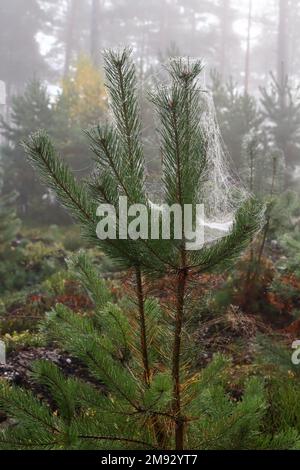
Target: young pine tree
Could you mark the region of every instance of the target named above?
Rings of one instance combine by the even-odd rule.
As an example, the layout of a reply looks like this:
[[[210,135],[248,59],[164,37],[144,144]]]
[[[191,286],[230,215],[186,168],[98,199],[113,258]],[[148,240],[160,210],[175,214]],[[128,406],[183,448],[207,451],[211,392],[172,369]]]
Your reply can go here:
[[[120,266],[133,272],[135,297],[128,311],[113,303],[101,279],[83,255],[75,260],[75,269],[93,298],[96,310],[94,318],[80,317],[59,304],[48,319],[47,330],[64,348],[83,361],[96,381],[106,386],[105,391],[76,379],[67,379],[50,363],[39,363],[34,367],[33,376],[48,388],[59,410],[54,416],[47,406],[25,391],[3,387],[0,396],[1,407],[17,419],[18,425],[1,434],[2,446],[17,448],[150,448],[171,449],[252,446],[264,408],[261,384],[255,380],[249,383],[243,400],[236,406],[226,395],[223,380],[226,367],[222,359],[216,358],[209,369],[199,373],[194,372],[185,348],[187,337],[185,322],[188,307],[190,282],[193,276],[230,261],[244,249],[261,225],[261,207],[254,198],[247,199],[237,212],[232,232],[217,242],[196,251],[188,251],[184,239],[115,239],[99,240],[96,234],[97,219],[96,210],[100,203],[113,204],[117,209],[120,196],[127,196],[129,204],[142,203],[151,208],[145,189],[144,165],[135,70],[128,50],[118,52],[105,52],[105,70],[113,121],[87,131],[95,157],[95,171],[88,182],[78,183],[57,154],[45,130],[34,133],[24,145],[28,157],[46,184],[56,192],[58,198],[82,227],[83,235],[117,262]],[[150,97],[160,120],[161,151],[164,171],[162,179],[164,202],[170,206],[198,203],[200,182],[205,178],[208,161],[207,144],[200,120],[202,94],[196,82],[203,66],[198,61],[190,63],[179,59],[170,61],[169,70],[172,85],[160,88]],[[154,278],[167,275],[172,294],[166,305],[148,296],[146,286]]]
[[[7,248],[10,243],[15,237],[20,227],[20,222],[17,217],[14,208],[14,202],[16,195],[12,193],[10,194],[4,194],[2,187],[2,179],[1,167],[0,169],[0,253],[3,253]]]
[[[298,88],[294,89],[288,77],[286,76],[282,77],[282,80],[277,80],[271,73],[271,83],[269,88],[261,88],[261,102],[263,110],[263,117],[266,121],[268,134],[273,145],[283,153],[287,170],[293,169],[299,160],[300,134],[299,135],[300,119],[300,113],[299,92]]]
[[[264,132],[251,132],[245,138],[243,142],[243,150],[242,154],[244,161],[243,178],[252,194],[256,195],[266,207],[265,214],[265,223],[259,236],[255,239],[251,245],[249,255],[249,261],[246,273],[245,286],[247,291],[254,293],[256,284],[259,289],[261,288],[260,276],[261,263],[265,247],[271,227],[273,214],[276,209],[276,198],[283,188],[284,174],[284,163],[282,153],[274,150],[271,152],[267,150],[266,141],[266,136]]]
[[[2,172],[0,166],[0,293],[4,291],[6,287],[6,283],[14,256],[14,252],[12,248],[12,242],[15,238],[20,228],[20,220],[17,218],[14,206],[16,195],[13,193],[5,193],[2,188],[3,182]]]
[[[215,72],[211,72],[211,89],[216,107],[218,121],[224,140],[226,146],[238,172],[240,172],[244,165],[243,158],[243,142],[245,138],[249,133],[258,133],[262,120],[262,118],[259,112],[256,100],[254,97],[246,93],[241,93],[235,83],[230,79],[224,83],[220,75]]]

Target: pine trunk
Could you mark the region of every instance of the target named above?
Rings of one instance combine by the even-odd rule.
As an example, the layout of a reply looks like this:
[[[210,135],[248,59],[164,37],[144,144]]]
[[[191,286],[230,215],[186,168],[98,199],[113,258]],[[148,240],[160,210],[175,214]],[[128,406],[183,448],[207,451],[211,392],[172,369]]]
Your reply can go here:
[[[279,83],[283,83],[283,81],[288,73],[288,8],[289,4],[288,0],[279,0],[279,14],[278,37],[277,62],[277,78]]]
[[[181,351],[182,329],[184,318],[184,310],[186,287],[188,276],[188,271],[186,267],[185,255],[183,251],[183,259],[182,268],[178,274],[177,285],[177,300],[175,322],[174,342],[173,349],[172,367],[173,389],[173,411],[175,418],[175,450],[184,450],[184,418],[182,414],[181,403],[181,386],[180,379]]]
[[[228,49],[229,22],[230,0],[222,0],[221,13],[221,46],[220,51],[221,49],[220,62],[220,73],[223,78],[226,74],[228,63],[228,59],[227,55]]]
[[[76,24],[76,20],[79,4],[79,0],[70,0],[68,13],[67,16],[67,29],[65,43],[65,55],[64,74],[65,78],[68,75],[72,58],[74,48],[74,44]]]
[[[249,0],[248,18],[247,35],[246,57],[245,64],[245,94],[249,93],[250,70],[250,63],[251,43],[251,38],[252,18],[252,0]]]
[[[100,12],[100,0],[93,0],[91,8],[91,18],[90,41],[90,52],[91,58],[95,66],[99,65],[100,47],[100,30],[99,26]]]

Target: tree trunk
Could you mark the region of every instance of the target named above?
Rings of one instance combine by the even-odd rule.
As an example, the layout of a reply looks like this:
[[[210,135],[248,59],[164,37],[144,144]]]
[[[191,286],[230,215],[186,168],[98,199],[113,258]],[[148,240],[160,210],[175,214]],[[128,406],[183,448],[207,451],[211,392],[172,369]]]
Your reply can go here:
[[[221,25],[221,32],[220,65],[220,73],[222,78],[224,78],[226,74],[228,67],[228,59],[227,55],[228,49],[229,23],[230,24],[229,18],[230,4],[230,0],[222,0],[221,13],[220,19]]]
[[[79,0],[70,0],[69,5],[67,16],[66,38],[65,41],[65,55],[64,74],[65,78],[68,75],[74,49],[75,32],[77,12],[78,12]]]
[[[251,37],[252,17],[252,0],[249,0],[248,20],[247,35],[246,57],[245,64],[245,88],[244,86],[245,95],[249,93],[250,70],[250,63],[251,43]]]
[[[181,350],[182,330],[184,318],[184,307],[187,281],[188,279],[188,270],[186,266],[186,259],[184,249],[182,251],[182,268],[178,274],[177,281],[176,306],[175,327],[172,360],[173,395],[173,405],[172,407],[175,418],[175,450],[184,450],[185,419],[182,414],[181,391],[180,375],[181,357]]]
[[[277,59],[277,78],[279,83],[283,83],[285,78],[288,73],[288,14],[289,0],[279,0],[279,13],[278,36]]]
[[[146,385],[149,386],[150,382],[150,374],[148,354],[147,340],[146,323],[144,307],[144,299],[142,278],[141,271],[138,266],[136,269],[137,293],[139,313],[140,333],[141,349],[142,359],[144,371],[144,380]]]
[[[91,16],[90,39],[90,53],[92,61],[95,66],[99,65],[100,49],[100,30],[99,26],[100,16],[100,0],[92,0],[91,12]]]

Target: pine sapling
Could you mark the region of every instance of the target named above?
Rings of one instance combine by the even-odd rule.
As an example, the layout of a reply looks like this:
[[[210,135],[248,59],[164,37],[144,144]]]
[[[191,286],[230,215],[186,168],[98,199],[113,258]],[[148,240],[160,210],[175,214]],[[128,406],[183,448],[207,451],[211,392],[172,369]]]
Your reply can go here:
[[[88,181],[78,183],[66,165],[57,154],[45,130],[34,133],[24,144],[26,154],[33,165],[39,172],[45,184],[56,192],[58,198],[82,228],[83,236],[117,262],[121,268],[134,271],[136,300],[132,303],[133,319],[128,318],[115,304],[101,300],[104,294],[101,290],[94,299],[96,305],[100,301],[94,320],[79,317],[62,306],[58,306],[48,324],[48,329],[64,348],[86,363],[92,375],[107,386],[108,394],[102,394],[75,380],[67,382],[48,366],[37,366],[35,373],[38,380],[42,379],[63,404],[73,396],[67,416],[50,417],[45,408],[37,412],[35,401],[32,406],[48,427],[45,442],[49,439],[49,447],[55,447],[54,436],[61,436],[62,425],[67,431],[62,445],[68,448],[91,445],[103,448],[173,448],[177,450],[206,446],[201,421],[201,416],[203,393],[203,374],[195,374],[190,366],[183,346],[186,313],[189,305],[190,280],[194,276],[230,262],[244,249],[261,226],[263,207],[253,198],[246,199],[236,213],[232,229],[227,236],[193,251],[188,251],[185,232],[179,240],[172,234],[171,239],[141,237],[135,240],[123,237],[99,239],[96,233],[98,220],[97,207],[101,204],[109,204],[116,208],[116,222],[118,229],[122,221],[117,207],[120,197],[126,196],[129,204],[143,204],[151,213],[151,203],[145,188],[145,169],[137,93],[136,72],[128,49],[120,51],[106,51],[104,61],[110,108],[113,119],[86,131],[95,157],[95,170]],[[158,115],[163,169],[162,183],[164,203],[170,207],[176,203],[184,213],[185,204],[194,205],[199,202],[201,182],[207,179],[208,158],[208,144],[200,119],[203,93],[199,87],[198,80],[202,67],[200,61],[171,60],[168,69],[171,82],[169,87],[161,87],[149,97]],[[174,289],[174,298],[169,299],[168,308],[147,295],[145,287],[155,279],[166,275]],[[101,280],[97,280],[90,267],[81,258],[78,269],[84,277],[84,282],[92,292]],[[263,404],[259,399],[251,404],[246,400],[244,413],[262,414]],[[12,403],[7,392],[3,392],[0,399],[3,407],[14,413],[16,400]],[[26,427],[21,427],[19,433],[12,436],[17,448],[23,437],[28,442]],[[85,412],[78,417],[75,397],[80,397],[80,406]],[[260,384],[253,385],[257,397],[261,395]],[[42,434],[31,439],[42,445]],[[57,385],[63,386],[61,396]],[[30,399],[24,395],[24,403]],[[231,426],[226,417],[226,426]]]

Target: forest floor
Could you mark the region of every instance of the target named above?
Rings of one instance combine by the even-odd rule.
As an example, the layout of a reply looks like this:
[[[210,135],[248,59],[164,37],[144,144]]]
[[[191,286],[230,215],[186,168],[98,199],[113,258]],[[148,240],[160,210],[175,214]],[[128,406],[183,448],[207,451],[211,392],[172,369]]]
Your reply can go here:
[[[208,364],[215,353],[220,352],[232,357],[234,366],[233,373],[237,375],[246,371],[255,364],[257,353],[257,335],[265,335],[290,348],[293,340],[300,338],[300,321],[294,313],[300,308],[300,280],[293,274],[278,271],[276,265],[284,255],[278,248],[270,246],[258,272],[249,281],[247,270],[249,263],[247,256],[240,261],[232,272],[204,274],[191,278],[190,296],[193,306],[188,314],[186,325],[187,334],[191,339],[195,367],[199,369]],[[2,337],[7,345],[7,363],[0,365],[0,378],[32,390],[41,398],[49,400],[44,388],[35,384],[30,375],[31,365],[35,360],[44,359],[54,362],[68,375],[73,375],[102,387],[89,376],[84,364],[45,340],[38,328],[39,321],[58,303],[62,303],[71,309],[85,315],[93,315],[93,306],[88,296],[78,282],[69,278],[64,265],[65,253],[60,245],[55,247],[55,254],[41,250],[35,264],[31,261],[30,270],[42,269],[40,265],[53,256],[59,259],[60,270],[55,266],[49,276],[45,275],[41,283],[31,288],[26,286],[23,295],[7,295],[1,318]],[[108,278],[108,283],[116,301],[122,297],[126,291],[130,291],[131,276],[117,274],[112,271],[106,273],[108,269],[104,262],[103,276]],[[168,304],[173,294],[171,279],[159,279],[146,293],[157,296],[162,304]],[[0,422],[5,423],[6,416],[0,415]],[[240,392],[235,390],[237,397]]]

